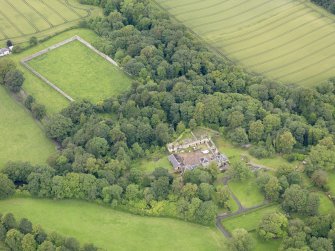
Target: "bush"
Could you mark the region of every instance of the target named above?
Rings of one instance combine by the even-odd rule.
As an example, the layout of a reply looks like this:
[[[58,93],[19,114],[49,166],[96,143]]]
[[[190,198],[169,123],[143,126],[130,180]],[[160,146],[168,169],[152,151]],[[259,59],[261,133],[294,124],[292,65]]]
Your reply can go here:
[[[33,105],[32,103],[31,110],[33,115],[37,120],[41,120],[45,117],[46,113],[46,109],[44,105],[35,103]]]
[[[255,157],[259,159],[265,158],[269,158],[273,156],[273,152],[268,150],[266,147],[262,146],[253,146],[249,151],[250,154]]]

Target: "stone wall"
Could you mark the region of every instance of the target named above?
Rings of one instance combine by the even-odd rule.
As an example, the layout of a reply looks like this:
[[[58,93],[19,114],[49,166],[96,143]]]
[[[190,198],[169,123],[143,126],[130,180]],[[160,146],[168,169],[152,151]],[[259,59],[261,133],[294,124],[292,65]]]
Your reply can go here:
[[[89,43],[80,37],[76,35],[76,36],[70,38],[58,43],[38,52],[25,58],[21,60],[21,64],[34,74],[36,76],[62,95],[67,99],[73,103],[74,99],[42,75],[28,65],[28,62],[33,59],[49,52],[62,46],[74,41],[78,41],[80,42],[112,64],[118,67],[118,64],[112,59],[108,56],[98,50]]]

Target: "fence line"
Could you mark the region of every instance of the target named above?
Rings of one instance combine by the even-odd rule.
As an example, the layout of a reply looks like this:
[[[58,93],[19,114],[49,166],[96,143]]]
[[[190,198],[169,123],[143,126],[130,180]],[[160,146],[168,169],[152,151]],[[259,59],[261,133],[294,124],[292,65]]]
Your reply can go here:
[[[27,57],[21,60],[21,64],[34,74],[36,76],[51,87],[62,95],[67,99],[73,103],[74,99],[42,75],[28,65],[28,62],[35,58],[40,56],[60,47],[65,45],[74,41],[78,41],[99,55],[112,64],[118,67],[119,67],[117,63],[112,59],[110,57],[103,53],[98,50],[88,42],[77,35],[58,43],[51,46],[38,52]]]

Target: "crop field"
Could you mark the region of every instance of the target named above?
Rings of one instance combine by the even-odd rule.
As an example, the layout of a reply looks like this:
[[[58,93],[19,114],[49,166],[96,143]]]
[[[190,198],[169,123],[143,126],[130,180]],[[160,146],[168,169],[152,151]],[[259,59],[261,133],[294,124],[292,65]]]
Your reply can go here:
[[[9,161],[29,161],[36,164],[40,164],[45,163],[47,158],[55,151],[55,146],[51,141],[47,139],[44,132],[25,109],[22,105],[17,103],[6,91],[1,85],[0,88],[0,140],[0,168]]]
[[[98,9],[81,5],[75,0],[25,0],[0,0],[1,9],[0,10],[0,43],[10,39],[14,41],[14,43],[21,43],[27,41],[32,36],[40,37],[39,38],[59,32],[76,24],[82,19],[93,15],[97,15],[99,11]]]
[[[186,0],[182,1],[176,0],[155,0],[158,4],[169,12],[174,18],[187,26],[217,51],[245,67],[248,71],[259,73],[271,79],[287,83],[295,83],[307,86],[313,86],[335,75],[335,43],[335,17],[306,0],[208,0],[204,1],[194,0]]]
[[[76,100],[85,98],[95,103],[113,95],[116,95],[126,90],[131,84],[131,79],[119,68],[115,66],[78,41],[74,41],[60,47],[35,58],[28,62],[28,65],[41,74],[67,94]]]
[[[162,250],[179,250],[188,251],[195,250],[214,251],[223,250],[224,238],[220,232],[216,229],[167,218],[148,217],[138,216],[113,210],[109,208],[86,202],[69,200],[64,201],[44,200],[25,198],[16,198],[12,199],[0,201],[0,213],[11,212],[18,218],[23,217],[29,218],[34,224],[40,224],[48,231],[56,231],[62,235],[75,237],[82,242],[91,242],[105,250],[116,250],[120,251],[125,250]]]

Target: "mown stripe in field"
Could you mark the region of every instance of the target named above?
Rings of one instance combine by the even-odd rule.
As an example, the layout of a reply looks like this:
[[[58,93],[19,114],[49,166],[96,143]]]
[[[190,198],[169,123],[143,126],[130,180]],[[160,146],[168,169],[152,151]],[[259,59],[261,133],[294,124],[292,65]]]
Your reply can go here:
[[[291,5],[290,3],[286,3],[279,6],[277,6],[271,9],[269,9],[259,14],[257,14],[247,19],[241,20],[240,22],[232,24],[235,28],[236,30],[236,26],[247,23],[250,23],[250,21],[253,21],[257,19],[260,19],[260,17],[267,16],[270,11],[277,10],[280,8],[285,7]],[[215,32],[220,30],[220,28],[216,29],[207,30],[204,32],[201,34],[205,35],[209,33]],[[232,18],[234,18],[233,16]],[[229,20],[228,18],[227,20]]]
[[[242,5],[248,2],[250,0],[244,0],[237,4],[229,7],[226,9],[221,9],[218,11],[216,11],[216,10],[220,8],[215,8],[215,9],[216,12],[210,13],[206,13],[206,15],[201,16],[197,16],[194,18],[186,19],[185,22],[190,22],[196,20],[198,20],[211,17],[218,15],[225,14],[230,11],[241,6]],[[186,12],[182,14],[189,13],[187,12]],[[179,14],[178,16],[180,16]]]
[[[43,15],[38,11],[30,4],[25,0],[22,0],[26,5],[27,6],[30,8],[39,16],[47,23],[48,23],[49,27],[49,28],[53,27],[53,24],[49,22],[49,20]]]
[[[260,72],[264,74],[266,73],[269,73],[273,71],[276,71],[282,69],[291,65],[299,62],[308,58],[325,50],[329,51],[333,51],[328,49],[332,48],[331,47],[335,46],[335,45],[332,40],[331,43],[326,45],[326,46],[319,48],[320,47],[315,47],[318,49],[314,51],[311,51],[306,55],[302,57],[296,59],[287,64],[280,66],[273,67],[265,71]]]
[[[260,43],[250,46],[249,46],[242,48],[237,49],[239,50],[231,51],[231,53],[239,53],[246,50],[253,49],[256,47],[263,45],[277,39],[282,37],[299,29],[303,27],[305,27],[314,22],[319,20],[319,18],[315,18],[314,20],[311,20],[308,22],[303,23],[297,26],[274,37],[272,37],[269,39],[265,40]],[[319,27],[315,28],[317,29],[321,28]],[[239,43],[234,43],[237,44]]]
[[[13,8],[16,12],[20,14],[20,16],[26,20],[36,32],[37,32],[41,31],[34,25],[32,21],[28,19],[25,15],[12,4],[11,1],[5,0],[5,2]]]
[[[334,51],[333,40],[335,33],[335,21],[334,17],[320,10],[306,0],[270,0],[271,4],[266,3],[262,0],[250,0],[240,7],[227,12],[224,10],[235,5],[240,4],[242,0],[238,0],[231,4],[216,4],[216,0],[203,1],[199,5],[194,4],[197,0],[186,0],[182,2],[184,8],[178,8],[178,2],[174,0],[170,1],[155,0],[172,8],[171,13],[176,19],[184,23],[205,41],[212,48],[222,54],[231,58],[236,62],[242,63],[245,67],[274,79],[301,83],[305,80],[308,85],[313,84],[309,81],[331,77],[332,68],[335,72],[335,57],[329,55],[329,51]],[[201,18],[206,14],[206,20]],[[251,5],[260,7],[255,9]],[[218,15],[212,14],[218,11]]]
[[[17,25],[13,23],[9,17],[1,10],[1,7],[0,10],[0,15],[4,17],[7,22],[20,34],[23,35],[25,35],[18,27]]]
[[[330,67],[323,70],[322,71],[315,74],[306,78],[299,80],[295,83],[299,83],[297,84],[302,83],[303,83],[319,76],[330,71],[330,70],[334,70],[334,66],[332,64]]]
[[[237,7],[238,7],[243,4],[244,4],[250,0],[245,0],[247,1],[242,2],[239,4],[224,10],[225,11],[219,11],[212,13],[206,14],[205,16],[201,16],[198,18],[196,18],[186,19],[185,22],[193,22],[193,21],[207,18],[217,15],[230,11]]]
[[[55,13],[47,6],[40,0],[25,0],[40,13],[45,17],[46,17],[53,27],[54,26],[65,22],[64,21],[64,20]]]
[[[0,30],[0,34],[2,34],[2,37],[1,35],[0,39],[8,39],[8,35],[5,33],[3,28],[1,29]],[[1,15],[0,13],[0,22],[2,22]]]
[[[219,39],[213,41],[224,40],[226,44],[228,45],[232,43],[237,43],[241,41],[245,41],[247,39],[251,39],[277,28],[289,23],[289,22],[294,21],[298,18],[303,17],[314,11],[308,10],[306,10],[306,8],[300,4],[301,8],[297,10],[295,9],[297,6],[292,7],[292,12],[288,12],[285,16],[277,16],[279,15],[272,16],[279,18],[267,23],[266,23],[262,26],[258,27],[254,25],[251,26],[255,28],[255,30],[244,30],[242,36],[241,34],[231,37],[226,38],[227,33],[223,33],[219,34],[221,35]],[[277,22],[282,22],[278,24],[274,26],[274,24],[279,23]],[[226,43],[228,41],[230,41],[233,40],[232,42],[228,43]],[[300,13],[299,16],[295,14]],[[263,31],[264,28],[269,28],[264,30]],[[256,32],[256,31],[260,31],[261,32]],[[307,12],[302,12],[305,11]],[[288,18],[291,17],[293,18]],[[234,40],[237,39],[239,40]]]
[[[267,27],[272,25],[280,21],[284,21],[285,24],[286,17],[287,18],[291,16],[293,20],[295,17],[294,15],[306,9],[304,5],[301,3],[297,4],[297,5],[284,10],[285,12],[280,12],[275,15],[271,16],[271,17],[266,19],[266,21],[270,20],[270,19],[274,18],[275,19],[270,22],[266,22],[266,23],[261,26],[257,26],[251,25],[247,26],[248,30],[245,34],[246,30],[238,30],[234,29],[234,30],[230,32],[226,32],[226,29],[224,33],[219,33],[220,39],[224,37],[225,41],[229,41],[234,39],[239,38],[242,36],[251,34],[251,33]],[[308,11],[305,12],[301,14],[303,15],[310,12]],[[236,33],[240,33],[241,32],[244,34],[234,34]],[[253,28],[252,31],[248,28]],[[301,7],[297,9],[296,10],[297,7]],[[217,31],[218,31],[222,29],[218,29]],[[232,34],[236,35],[232,36]],[[281,14],[286,14],[284,15]],[[212,40],[215,41],[217,40]]]
[[[333,40],[330,40],[330,43],[329,43],[322,47],[316,47],[316,51],[311,49],[308,54],[302,57],[297,58],[294,60],[289,62],[289,63],[279,66],[273,67],[265,71],[260,72],[263,73],[268,73],[270,72],[279,70],[291,65],[307,59],[308,58],[326,50],[327,51],[333,51],[329,49],[335,46]],[[307,44],[309,45],[305,45],[303,49],[312,44]],[[293,51],[296,52],[302,49],[298,48],[300,49]],[[333,33],[329,35],[334,35],[334,33]]]
[[[299,46],[299,48],[294,48],[294,49],[287,52],[266,60],[253,65],[250,65],[250,67],[254,67],[269,63],[276,60],[292,54],[292,53],[296,53],[296,52],[314,44],[321,41],[320,40],[320,39],[318,36],[316,39],[302,46]],[[321,38],[322,39],[323,39],[335,34],[335,33],[333,30],[322,37]],[[261,55],[269,52],[269,50],[267,50],[267,51],[255,54],[251,56],[250,57],[257,57]],[[282,48],[287,46],[287,43],[285,43],[271,49],[270,50]],[[306,34],[300,37],[299,36],[299,40],[302,39],[308,35],[311,35],[311,33],[306,33]],[[250,58],[248,57],[247,57],[243,59],[248,59]],[[298,39],[294,41],[295,43],[296,41],[297,43]],[[328,26],[323,26],[326,27]],[[315,30],[318,31],[320,30]]]
[[[329,54],[326,58],[323,58],[317,61],[297,69],[289,72],[285,72],[285,74],[283,74],[273,79],[278,80],[285,77],[293,75],[302,71],[309,68],[317,65],[322,62],[331,58],[335,56],[335,53],[331,53],[333,54]],[[331,68],[333,69],[335,68],[332,64]],[[320,74],[320,72],[317,73]]]
[[[41,0],[40,2],[42,3],[53,12],[62,19],[63,19],[64,22],[68,22],[69,20],[62,16],[58,11],[48,4],[45,0]]]
[[[206,10],[208,10],[214,7],[215,7],[215,11],[219,5],[220,6],[224,5],[229,1],[219,1],[209,5],[207,4],[204,5],[207,7],[194,8],[194,9],[189,7],[186,11],[179,12],[175,12],[174,15],[177,16],[184,15],[185,13],[189,14],[191,13],[200,12],[200,10],[203,14],[205,11]],[[248,1],[249,0],[246,0],[230,8],[234,8],[241,5],[242,4]],[[196,16],[198,17],[193,18],[193,20],[196,19],[201,19],[201,16]],[[225,9],[225,11],[228,11],[228,9]],[[206,3],[205,1],[201,3]],[[190,21],[191,19],[187,20]],[[192,5],[195,6],[197,5]]]
[[[82,16],[70,6],[65,3],[61,0],[55,0],[59,2],[74,13],[80,18],[82,18]]]
[[[265,51],[261,51],[257,53],[246,57],[242,57],[241,60],[245,60],[250,59],[257,56],[258,57],[261,55],[268,53],[269,51],[273,51],[282,47],[287,46],[287,44],[291,44],[294,42],[296,42],[314,33],[315,32],[321,32],[319,31],[325,28],[329,28],[329,25],[333,23],[331,22],[330,22],[316,28],[307,32],[302,35],[299,35],[299,37],[294,38],[288,41],[283,42],[277,46],[269,48],[265,48],[267,49]],[[288,30],[290,31],[287,31],[286,30],[284,35],[286,35],[286,32],[290,33],[292,31]],[[324,37],[322,36],[323,37],[318,37],[319,41]],[[333,29],[331,33],[335,33]],[[253,48],[256,47],[255,45]]]
[[[170,10],[186,6],[188,6],[191,4],[189,3],[184,3],[179,5],[175,5],[172,7],[167,7],[168,10]],[[203,2],[203,0],[197,0],[197,1],[190,3],[193,4],[197,4]],[[168,1],[159,1],[162,3],[166,2]]]
[[[262,3],[252,7],[239,13],[236,13],[231,16],[220,19],[213,21],[208,22],[199,24],[192,27],[193,28],[203,27],[204,26],[213,24],[222,22],[223,21],[230,20],[228,19],[235,18],[237,16],[239,16],[255,9],[259,8],[261,6],[265,6],[263,5],[271,3],[271,1],[264,1],[266,2],[262,2]],[[209,16],[213,17],[215,15],[207,15],[207,17]],[[206,34],[212,31],[208,31],[203,34]],[[220,12],[217,14],[221,14],[225,12]]]

